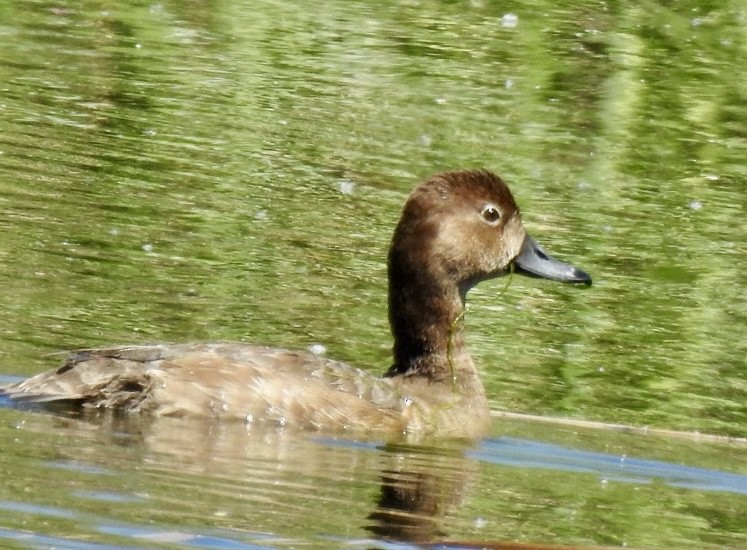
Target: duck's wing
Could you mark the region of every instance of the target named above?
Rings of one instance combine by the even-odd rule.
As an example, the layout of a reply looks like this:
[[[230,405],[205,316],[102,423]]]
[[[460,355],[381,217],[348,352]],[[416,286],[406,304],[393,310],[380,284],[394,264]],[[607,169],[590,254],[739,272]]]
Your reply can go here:
[[[168,350],[166,346],[129,346],[116,348],[76,350],[70,353],[59,368],[44,372],[18,383],[2,388],[4,394],[14,400],[32,403],[64,401],[84,403],[91,401],[105,405],[104,396],[118,404],[112,406],[124,406],[129,399],[121,399],[126,395],[145,392],[149,382],[147,373],[149,366],[156,364]]]
[[[232,343],[133,346],[74,351],[58,369],[48,371],[3,389],[4,393],[13,400],[37,403],[66,401],[87,407],[120,409],[157,415],[180,416],[202,416],[241,419],[248,422],[270,421],[291,426],[319,428],[394,429],[399,427],[404,402],[388,381],[342,363],[306,353]]]

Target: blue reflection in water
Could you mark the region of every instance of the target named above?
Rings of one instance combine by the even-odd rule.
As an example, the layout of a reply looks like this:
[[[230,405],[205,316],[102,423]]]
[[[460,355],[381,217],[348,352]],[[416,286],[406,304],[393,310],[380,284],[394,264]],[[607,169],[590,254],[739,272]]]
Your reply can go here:
[[[12,501],[0,501],[0,510],[37,515],[47,517],[69,519],[74,519],[79,515],[75,512],[59,508],[46,506],[42,505],[27,503]]]
[[[79,498],[103,502],[120,503],[136,503],[145,502],[147,499],[141,496],[133,495],[111,491],[97,491],[79,490],[72,493],[77,498]]]
[[[535,468],[596,474],[605,480],[641,484],[659,481],[674,487],[708,491],[721,491],[747,495],[747,476],[738,474],[687,466],[661,461],[634,458],[625,456],[579,450],[542,442],[518,438],[502,437],[483,440],[477,449],[467,451],[466,455],[471,458],[490,463],[521,468]],[[382,442],[364,442],[319,437],[315,440],[326,446],[336,446],[375,451],[381,450]]]
[[[565,448],[557,445],[516,438],[503,437],[501,438],[484,440],[477,450],[467,452],[469,457],[487,462],[524,468],[538,468],[596,474],[608,480],[635,483],[649,483],[655,480],[677,487],[709,491],[721,491],[747,495],[747,476],[700,468],[679,465],[661,461],[641,459],[623,456]]]
[[[36,548],[51,548],[69,550],[129,550],[145,547],[127,546],[119,546],[103,544],[98,542],[94,543],[80,541],[46,536],[0,528],[0,542],[4,539],[15,542],[16,544]]]
[[[99,526],[98,531],[103,533],[135,538],[156,543],[177,544],[181,546],[209,549],[232,550],[268,550],[274,547],[231,539],[230,536],[204,535],[181,530],[155,529],[122,525],[114,526]],[[272,535],[262,535],[256,534],[255,538],[263,538],[272,539]]]
[[[176,544],[180,546],[204,549],[227,550],[267,550],[273,547],[265,546],[265,541],[271,541],[272,535],[260,533],[244,533],[243,536],[258,539],[258,543],[233,539],[234,533],[229,533],[217,535],[196,533],[179,527],[169,528],[154,528],[123,524],[113,525],[98,516],[67,509],[13,501],[0,501],[0,511],[30,514],[44,517],[74,520],[80,524],[100,525],[94,529],[102,533],[135,539],[137,545],[141,542],[147,546],[136,546],[108,545],[97,542],[92,543],[61,537],[55,537],[4,528],[0,527],[0,547],[3,539],[11,540],[24,545],[33,547],[69,549],[115,549],[150,548],[154,544]]]

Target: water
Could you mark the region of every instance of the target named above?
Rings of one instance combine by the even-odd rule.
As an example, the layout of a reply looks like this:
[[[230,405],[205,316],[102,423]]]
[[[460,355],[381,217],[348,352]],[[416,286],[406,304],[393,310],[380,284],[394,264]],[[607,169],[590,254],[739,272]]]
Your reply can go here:
[[[24,0],[0,6],[0,374],[23,377],[58,364],[60,349],[157,341],[241,340],[302,349],[317,345],[328,355],[380,373],[388,365],[390,344],[386,319],[385,250],[405,196],[420,179],[440,170],[473,167],[493,168],[509,181],[532,234],[552,253],[590,271],[596,284],[587,290],[520,278],[484,284],[470,294],[467,339],[484,375],[493,410],[737,437],[747,436],[744,329],[747,323],[745,194],[747,8],[741,3],[516,2],[506,6],[485,2],[329,2],[135,3],[119,6]],[[382,536],[395,541],[519,541],[656,548],[738,548],[747,546],[746,457],[743,443],[496,419],[492,436],[471,446],[438,440],[405,450],[380,441],[349,442],[283,432],[251,433],[240,427],[67,418],[1,407],[0,545],[27,547],[373,547]],[[422,506],[405,526],[381,502],[419,486]]]
[[[84,547],[91,538],[101,544],[147,547],[162,543],[204,548],[226,547],[384,547],[382,541],[562,541],[568,544],[649,547],[690,547],[716,545],[739,548],[747,488],[747,473],[733,462],[744,450],[725,444],[703,444],[606,432],[594,432],[511,421],[496,422],[494,435],[476,444],[436,440],[414,446],[378,441],[358,441],[227,423],[166,419],[147,421],[106,416],[78,419],[7,411],[3,434],[2,470],[11,472],[0,498],[4,537],[30,544]],[[724,472],[727,464],[741,473]]]

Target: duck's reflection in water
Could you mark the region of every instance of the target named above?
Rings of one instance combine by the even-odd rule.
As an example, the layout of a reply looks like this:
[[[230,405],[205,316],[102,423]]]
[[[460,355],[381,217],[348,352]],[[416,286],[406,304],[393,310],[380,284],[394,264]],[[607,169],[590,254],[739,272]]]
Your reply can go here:
[[[433,541],[449,534],[443,523],[446,515],[459,507],[463,502],[469,481],[474,478],[477,468],[476,461],[465,458],[464,451],[469,444],[465,442],[445,441],[442,446],[389,444],[384,447],[384,465],[381,475],[381,487],[377,508],[368,518],[372,521],[366,528],[378,538],[394,541],[405,541],[415,543]]]
[[[472,506],[482,474],[480,460],[469,457],[474,444],[466,440],[444,439],[381,442],[348,434],[309,433],[268,426],[195,419],[158,418],[107,412],[79,415],[26,414],[14,434],[14,453],[24,452],[24,464],[37,464],[22,501],[48,506],[49,486],[60,487],[60,468],[74,471],[69,500],[60,500],[64,490],[58,491],[53,505],[79,514],[82,520],[77,528],[92,520],[78,494],[104,493],[123,496],[117,505],[97,514],[91,537],[110,523],[127,524],[134,534],[146,529],[155,536],[176,530],[195,536],[217,532],[230,540],[283,539],[314,545],[324,541],[343,541],[360,546],[361,538],[416,545],[420,548],[440,547],[521,549],[528,550],[583,548],[507,541],[494,528],[478,529],[478,541],[455,540],[475,530],[476,518],[465,518],[465,507]],[[146,522],[132,524],[133,517],[148,517]],[[34,479],[42,483],[38,492],[32,491]]]
[[[99,489],[111,490],[118,485],[117,477],[125,477],[138,493],[147,493],[152,506],[168,503],[158,514],[166,521],[195,515],[214,516],[216,527],[225,523],[250,530],[259,529],[287,537],[287,525],[306,525],[305,530],[294,535],[335,536],[339,533],[395,541],[430,541],[449,534],[442,521],[445,514],[457,509],[480,464],[464,456],[467,443],[455,440],[435,440],[428,443],[375,441],[351,438],[351,434],[322,434],[288,430],[275,427],[194,419],[157,418],[107,412],[73,416],[29,414],[22,427],[39,433],[29,440],[55,444],[57,460],[73,462],[98,471],[103,467],[110,472],[101,480],[91,482]]]

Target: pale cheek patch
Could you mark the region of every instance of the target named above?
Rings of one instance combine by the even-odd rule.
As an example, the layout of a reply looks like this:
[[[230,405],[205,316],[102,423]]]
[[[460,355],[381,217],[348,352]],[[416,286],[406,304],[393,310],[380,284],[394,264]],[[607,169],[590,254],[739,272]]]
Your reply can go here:
[[[482,276],[498,273],[507,269],[509,264],[519,253],[525,234],[519,218],[514,216],[502,227],[498,227],[488,230],[482,225],[466,223],[463,219],[455,218],[445,219],[441,221],[433,243],[434,257],[439,257],[445,267],[451,266],[464,277]]]
[[[518,256],[526,236],[526,232],[518,215],[514,215],[507,223],[504,230],[503,241],[504,239],[504,252],[508,258],[507,263],[511,261]]]
[[[449,258],[458,262],[469,261],[467,251],[475,247],[475,241],[473,233],[465,229],[465,223],[449,218],[441,222],[436,235],[433,249],[436,254],[441,257],[447,259]]]

